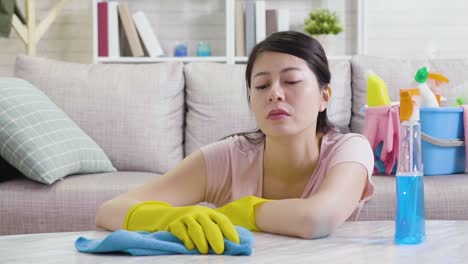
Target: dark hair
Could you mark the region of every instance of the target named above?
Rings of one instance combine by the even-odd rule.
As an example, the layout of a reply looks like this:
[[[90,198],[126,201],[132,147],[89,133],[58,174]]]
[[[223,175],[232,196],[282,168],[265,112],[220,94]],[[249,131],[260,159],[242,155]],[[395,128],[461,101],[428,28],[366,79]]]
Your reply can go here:
[[[325,89],[330,82],[331,76],[327,58],[323,48],[317,40],[310,36],[300,32],[292,31],[284,31],[274,33],[256,45],[253,49],[248,59],[245,75],[247,96],[249,107],[250,102],[251,77],[253,66],[257,58],[261,53],[269,51],[272,52],[279,52],[289,54],[303,59],[317,78],[320,89]],[[333,126],[328,119],[326,110],[319,112],[317,120],[317,132],[327,133]],[[235,135],[244,136],[249,142],[257,144],[262,142],[265,138],[265,134],[259,129],[254,131],[235,134]]]

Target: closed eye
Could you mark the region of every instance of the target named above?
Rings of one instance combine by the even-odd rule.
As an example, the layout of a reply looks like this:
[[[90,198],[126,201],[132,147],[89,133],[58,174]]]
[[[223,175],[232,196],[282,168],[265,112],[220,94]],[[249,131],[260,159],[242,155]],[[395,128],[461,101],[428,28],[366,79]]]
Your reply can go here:
[[[285,83],[289,85],[293,85],[298,83],[302,81],[300,80],[296,81],[286,81]]]
[[[268,86],[266,85],[261,85],[254,87],[257,89],[261,89],[259,90],[264,89]]]

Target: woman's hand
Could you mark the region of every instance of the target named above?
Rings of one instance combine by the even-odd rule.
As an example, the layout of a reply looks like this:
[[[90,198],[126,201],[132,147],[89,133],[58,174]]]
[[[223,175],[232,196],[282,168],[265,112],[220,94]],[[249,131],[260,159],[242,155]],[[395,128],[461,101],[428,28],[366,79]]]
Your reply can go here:
[[[207,207],[199,206],[173,207],[165,202],[157,201],[148,201],[139,204],[131,208],[127,214],[124,225],[124,228],[128,230],[148,231],[152,232],[165,230],[170,232],[182,241],[187,249],[191,250],[196,248],[203,254],[208,254],[210,246],[218,255],[224,253],[224,237],[236,243],[240,243],[239,236],[232,222],[225,215]]]

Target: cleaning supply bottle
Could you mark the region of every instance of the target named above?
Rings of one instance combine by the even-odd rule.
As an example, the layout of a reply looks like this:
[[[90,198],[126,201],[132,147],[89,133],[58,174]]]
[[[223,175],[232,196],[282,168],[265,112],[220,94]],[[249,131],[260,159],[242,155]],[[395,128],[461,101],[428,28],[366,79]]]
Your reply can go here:
[[[457,89],[457,90],[461,90],[461,94],[456,98],[456,106],[467,105],[468,105],[468,81],[465,81],[465,82],[461,84],[461,89]]]
[[[440,88],[442,84],[450,82],[449,81],[449,79],[447,77],[440,73],[429,71],[428,78],[428,84],[430,88],[435,95],[439,103],[439,107],[441,104],[442,97],[441,93],[441,89]]]
[[[431,90],[434,94],[438,102],[438,105],[441,106],[442,97],[441,92],[440,86],[444,83],[448,83],[449,82],[448,78],[440,73],[429,71],[427,82],[428,85]]]
[[[459,97],[457,97],[456,102],[456,106],[468,105],[468,96],[465,97],[461,96]]]
[[[429,70],[428,72],[427,67],[422,67],[416,73],[414,78],[417,83],[418,87],[420,90],[422,97],[421,106],[424,107],[438,107],[439,105],[435,95],[434,94],[430,89],[427,84],[426,82],[429,75]]]
[[[413,88],[409,89],[400,89],[400,123],[399,154],[398,165],[396,175],[396,198],[395,221],[395,230],[394,239],[396,244],[417,244],[425,241],[425,222],[423,168],[421,149],[421,127],[419,117],[420,92],[418,88]]]
[[[386,106],[391,105],[391,102],[388,93],[387,87],[384,81],[376,74],[372,71],[368,70],[365,75],[367,82],[367,104],[369,107],[378,106]]]

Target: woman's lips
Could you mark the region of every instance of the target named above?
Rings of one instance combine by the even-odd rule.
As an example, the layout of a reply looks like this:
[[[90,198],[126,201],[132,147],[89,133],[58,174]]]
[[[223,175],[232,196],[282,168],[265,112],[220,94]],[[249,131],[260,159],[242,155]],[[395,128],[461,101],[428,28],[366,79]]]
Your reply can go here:
[[[268,119],[273,120],[278,120],[283,119],[288,117],[288,115],[282,114],[278,114],[274,115],[270,115],[268,118]]]
[[[289,114],[286,110],[278,108],[276,109],[274,109],[269,112],[267,118],[273,120],[278,120],[286,118],[290,115]]]

